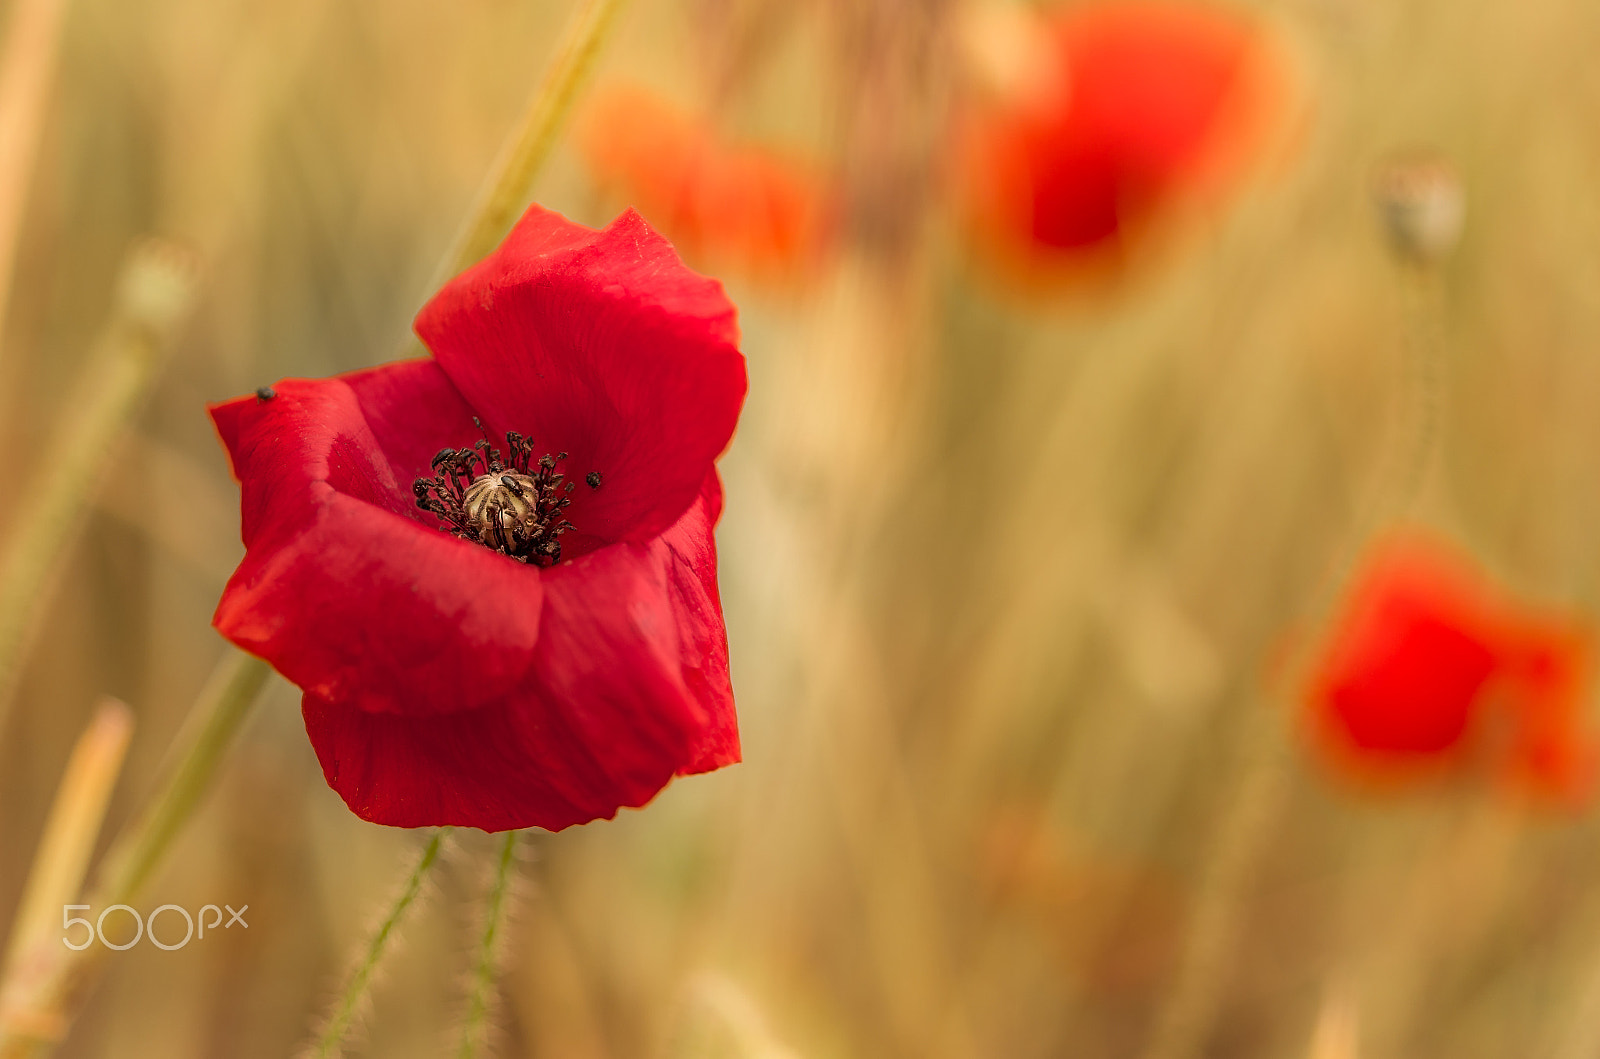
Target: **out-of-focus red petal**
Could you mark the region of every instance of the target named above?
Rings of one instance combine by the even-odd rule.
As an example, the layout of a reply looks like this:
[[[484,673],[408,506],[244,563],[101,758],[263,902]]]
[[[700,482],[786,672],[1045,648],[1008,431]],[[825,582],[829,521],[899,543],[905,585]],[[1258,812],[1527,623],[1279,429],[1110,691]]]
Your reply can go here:
[[[1281,55],[1261,29],[1237,13],[1205,4],[1116,0],[1064,7],[1035,21],[1039,70],[1008,87],[1002,97],[969,107],[960,124],[957,149],[966,213],[979,243],[1007,270],[1026,283],[1081,275],[1092,265],[1115,265],[1130,233],[1147,228],[1179,200],[1202,202],[1231,188],[1276,132],[1287,126],[1291,80]]]
[[[532,436],[540,452],[568,451],[567,473],[578,481],[593,470],[604,475],[600,490],[578,487],[567,515],[579,531],[562,541],[572,558],[608,541],[646,542],[676,522],[694,499],[708,469],[730,440],[746,389],[744,360],[737,348],[736,316],[719,283],[686,269],[669,244],[630,209],[603,230],[589,229],[535,205],[496,251],[445,286],[418,315],[415,327],[461,394],[497,434],[512,429]]]
[[[1479,699],[1500,665],[1498,648],[1474,578],[1435,549],[1416,541],[1389,543],[1366,565],[1314,678],[1311,701],[1318,730],[1335,756],[1360,769],[1426,768],[1457,755],[1476,717]]]
[[[1551,615],[1514,614],[1506,617],[1502,634],[1504,645],[1505,705],[1512,713],[1507,775],[1515,785],[1537,797],[1558,804],[1581,805],[1593,797],[1600,768],[1600,749],[1584,718],[1585,699],[1592,670],[1589,630],[1569,619]]]
[[[1255,42],[1249,24],[1208,8],[1186,4],[1125,3],[1068,11],[1054,27],[1071,82],[1070,106],[1088,137],[1107,146],[1127,179],[1167,180],[1195,162],[1213,138],[1240,134],[1227,119],[1227,107]]]
[[[247,396],[211,410],[241,483],[245,558],[227,585],[213,620],[219,631],[240,647],[265,659],[310,694],[376,713],[431,714],[465,710],[499,698],[524,681],[538,638],[542,596],[539,571],[429,527],[408,504],[411,467],[398,474],[383,446],[387,439],[397,456],[411,457],[393,416],[405,410],[437,417],[422,424],[459,436],[466,407],[441,373],[418,361],[360,373],[349,380],[285,380],[269,402]],[[358,395],[386,397],[373,419],[386,438],[373,430]]]
[[[1420,535],[1385,540],[1363,569],[1348,606],[1313,676],[1310,700],[1315,731],[1334,760],[1362,778],[1385,782],[1477,764],[1523,792],[1548,802],[1577,804],[1593,793],[1597,761],[1596,745],[1581,716],[1589,675],[1588,632],[1567,619],[1536,611],[1496,590],[1479,571],[1445,547]]]
[[[544,629],[529,682],[492,704],[446,717],[380,715],[307,694],[304,705],[307,727],[329,783],[359,816],[376,822],[404,826],[456,824],[494,830],[532,826],[555,829],[614,814],[618,807],[644,805],[676,774],[703,771],[739,760],[726,649],[715,582],[712,529],[720,506],[720,488],[713,471],[681,520],[648,545],[616,544],[542,572],[546,580]]]
[[[616,191],[659,226],[689,259],[725,262],[760,277],[780,282],[802,277],[822,259],[833,233],[837,210],[834,191],[817,169],[800,158],[763,147],[724,141],[704,117],[689,114],[650,91],[636,85],[612,84],[596,92],[577,121],[577,142],[598,183]]]

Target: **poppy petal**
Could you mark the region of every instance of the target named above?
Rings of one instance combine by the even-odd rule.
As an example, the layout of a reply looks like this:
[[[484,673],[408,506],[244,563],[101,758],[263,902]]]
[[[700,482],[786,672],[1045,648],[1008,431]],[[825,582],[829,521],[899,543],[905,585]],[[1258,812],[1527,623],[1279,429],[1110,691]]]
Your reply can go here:
[[[356,376],[354,386],[342,379],[284,381],[270,402],[247,397],[214,407],[212,413],[241,483],[245,558],[225,589],[212,622],[233,643],[264,658],[309,693],[375,712],[423,714],[465,710],[499,698],[525,678],[538,637],[542,595],[539,571],[429,527],[402,506],[406,493],[356,395],[394,383],[428,381],[430,374],[412,363]],[[461,401],[440,374],[427,395],[444,404]]]
[[[445,286],[419,313],[415,328],[462,395],[494,431],[514,430],[532,436],[540,452],[570,452],[566,470],[576,480],[599,471],[603,484],[597,489],[577,488],[566,516],[577,528],[569,558],[611,541],[646,542],[674,524],[694,500],[709,467],[729,442],[746,391],[745,363],[737,348],[735,313],[719,283],[688,270],[668,243],[630,209],[603,230],[589,229],[536,206],[529,210],[499,249]]]
[[[328,782],[357,814],[374,822],[404,826],[462,825],[494,830],[535,826],[555,830],[647,803],[676,774],[703,771],[736,761],[739,753],[714,567],[713,523],[720,510],[720,485],[712,473],[690,510],[661,537],[645,546],[616,544],[546,571],[544,634],[529,683],[494,704],[444,717],[377,714],[309,693],[303,705],[307,727]]]

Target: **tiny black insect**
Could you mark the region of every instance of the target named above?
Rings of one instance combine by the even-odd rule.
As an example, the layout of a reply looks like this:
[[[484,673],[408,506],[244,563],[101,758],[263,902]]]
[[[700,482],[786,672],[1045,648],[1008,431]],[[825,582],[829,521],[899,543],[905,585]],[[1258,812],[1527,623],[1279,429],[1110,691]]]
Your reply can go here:
[[[264,402],[272,400],[276,397],[276,392],[271,386],[264,386],[256,389],[255,394],[259,401]]]
[[[591,489],[597,489],[601,486],[603,478],[600,472],[596,471],[591,471],[587,473],[585,480]]]

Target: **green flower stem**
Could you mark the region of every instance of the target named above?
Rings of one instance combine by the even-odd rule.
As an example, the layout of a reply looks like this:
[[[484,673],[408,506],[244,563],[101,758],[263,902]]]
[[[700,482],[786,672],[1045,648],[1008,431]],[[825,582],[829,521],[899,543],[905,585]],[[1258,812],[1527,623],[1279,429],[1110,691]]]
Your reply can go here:
[[[476,1059],[484,1043],[492,990],[495,982],[500,938],[503,931],[509,903],[508,898],[514,864],[518,831],[507,831],[504,837],[485,908],[484,927],[477,950],[469,990],[467,1007],[462,1026],[461,1042],[457,1052],[458,1059]]]
[[[259,658],[231,650],[208,682],[175,745],[185,748],[160,794],[107,853],[94,901],[96,907],[129,902],[140,894],[208,790],[221,762],[232,745],[271,673],[269,665]]]
[[[406,878],[389,910],[375,928],[363,947],[361,958],[350,973],[346,986],[316,1041],[304,1054],[315,1059],[328,1059],[339,1055],[345,1038],[353,1026],[371,985],[375,973],[397,929],[421,892],[425,880],[438,859],[448,827],[433,831],[416,864]]]
[[[94,908],[133,903],[185,824],[195,812],[271,671],[264,661],[231,651],[200,695],[175,746],[182,748],[174,768],[148,807],[116,840],[100,868],[98,884],[86,901]],[[72,1010],[95,975],[108,949],[94,944],[82,950],[52,949],[53,959],[47,967],[36,968],[28,1009],[0,1011],[0,1059],[30,1059],[48,1054],[70,1026]]]
[[[194,270],[181,251],[168,244],[151,241],[137,247],[124,265],[112,319],[65,406],[58,431],[44,450],[50,453],[48,470],[37,471],[18,494],[22,499],[0,555],[0,728],[4,723],[28,640],[40,606],[79,534],[86,510],[111,463],[116,448],[158,374],[173,326],[187,310],[194,286]]]
[[[519,128],[503,148],[445,264],[447,274],[438,278],[441,282],[488,255],[510,229],[529,198],[533,182],[554,148],[560,131],[624,0],[583,0],[570,23],[544,79],[531,100]]]
[[[531,197],[533,183],[554,147],[565,120],[625,0],[581,0],[541,84],[535,92],[517,128],[503,146],[449,252],[445,255],[430,287],[430,292],[484,257],[504,238]],[[420,341],[414,335],[408,340],[405,356],[426,355]]]

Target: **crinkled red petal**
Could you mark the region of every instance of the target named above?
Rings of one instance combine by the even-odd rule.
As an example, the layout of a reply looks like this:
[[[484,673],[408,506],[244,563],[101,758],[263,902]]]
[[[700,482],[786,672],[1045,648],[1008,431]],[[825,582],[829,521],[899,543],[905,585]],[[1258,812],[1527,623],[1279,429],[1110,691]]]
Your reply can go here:
[[[368,712],[421,715],[467,710],[498,699],[524,683],[535,654],[543,596],[539,571],[438,531],[414,507],[409,486],[425,458],[416,437],[461,441],[473,431],[467,407],[436,365],[422,361],[395,364],[344,378],[282,381],[270,402],[247,396],[211,409],[241,484],[245,557],[223,592],[213,623],[233,643],[266,659],[307,693]]]
[[[671,246],[630,209],[602,230],[589,229],[536,206],[529,210],[498,250],[445,286],[417,316],[416,329],[463,396],[494,431],[516,430],[532,436],[540,452],[570,452],[566,470],[576,481],[597,470],[604,478],[599,490],[578,487],[567,515],[579,530],[562,541],[569,558],[611,541],[646,542],[673,525],[693,501],[710,464],[728,446],[745,393],[746,380],[733,309],[719,283],[686,269]]]
[[[1194,161],[1213,136],[1232,132],[1217,125],[1257,41],[1249,24],[1228,13],[1197,6],[1160,3],[1122,3],[1065,12],[1056,29],[1072,88],[1070,103],[1077,126],[1116,157],[1126,179],[1166,180]]]
[[[1368,566],[1316,678],[1312,701],[1327,735],[1354,757],[1372,762],[1439,759],[1456,754],[1477,719],[1482,695],[1500,665],[1500,648],[1479,588],[1469,573],[1422,544],[1391,544]]]
[[[676,774],[703,771],[739,760],[739,752],[720,606],[716,592],[713,528],[720,506],[720,486],[713,471],[689,511],[662,535],[645,545],[619,543],[545,571],[545,611],[538,651],[528,681],[492,704],[446,717],[378,714],[313,694],[304,697],[304,719],[328,782],[357,814],[373,822],[403,826],[455,825],[494,830],[537,826],[553,830],[614,814],[619,807],[644,805]]]

